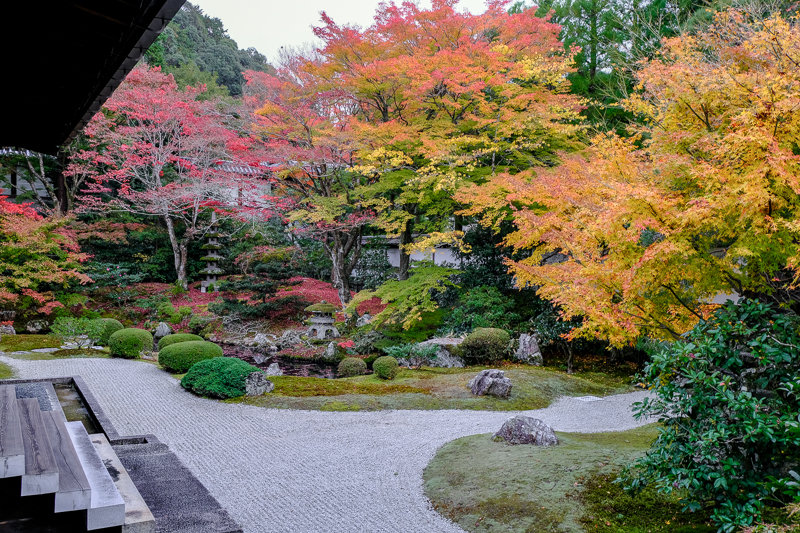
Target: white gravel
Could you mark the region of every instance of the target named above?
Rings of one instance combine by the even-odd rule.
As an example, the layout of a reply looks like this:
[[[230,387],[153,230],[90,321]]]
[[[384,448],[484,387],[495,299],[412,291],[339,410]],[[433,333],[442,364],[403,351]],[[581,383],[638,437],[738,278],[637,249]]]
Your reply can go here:
[[[15,368],[20,378],[82,376],[121,435],[153,433],[170,447],[247,532],[457,532],[462,530],[433,511],[423,493],[422,471],[442,444],[462,436],[496,431],[506,419],[519,413],[507,412],[445,410],[439,411],[328,412],[269,409],[207,400],[185,392],[173,378],[152,364],[118,359],[69,359],[54,361],[26,361],[0,356],[0,361]],[[645,397],[645,391],[597,399],[562,398],[546,409],[524,412],[548,422],[555,430],[590,432],[624,430],[642,425],[631,417],[630,404]]]

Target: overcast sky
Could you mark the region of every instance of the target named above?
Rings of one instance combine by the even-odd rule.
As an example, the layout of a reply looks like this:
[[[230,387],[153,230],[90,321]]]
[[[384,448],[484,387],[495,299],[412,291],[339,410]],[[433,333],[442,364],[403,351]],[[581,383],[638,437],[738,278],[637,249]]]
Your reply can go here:
[[[324,10],[339,24],[353,23],[368,27],[380,0],[191,0],[194,4],[199,6],[207,15],[221,19],[230,36],[237,42],[240,48],[254,47],[267,56],[269,60],[274,60],[280,47],[285,45],[298,46],[308,42],[316,42],[310,26],[320,24],[319,13]],[[459,6],[473,13],[482,13],[485,9],[485,0],[461,0]],[[430,5],[430,2],[422,1],[421,5]]]

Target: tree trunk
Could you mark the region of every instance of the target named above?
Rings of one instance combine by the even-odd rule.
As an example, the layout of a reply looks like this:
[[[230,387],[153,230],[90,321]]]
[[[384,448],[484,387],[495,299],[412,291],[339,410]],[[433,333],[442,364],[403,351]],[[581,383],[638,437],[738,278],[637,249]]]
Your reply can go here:
[[[332,276],[333,284],[337,291],[342,306],[345,308],[351,299],[349,280],[349,274],[347,271],[347,263],[343,247],[338,246],[332,250],[330,254],[332,262]]]
[[[411,259],[409,254],[404,251],[404,245],[412,243],[412,223],[410,219],[406,223],[403,231],[400,235],[399,242],[399,264],[397,276],[398,281],[408,280]]]
[[[168,216],[164,216],[163,219],[165,223],[173,252],[175,270],[177,277],[177,283],[184,289],[188,289],[187,263],[188,255],[188,242],[185,240],[179,240],[176,234],[173,220]]]
[[[593,2],[590,14],[590,53],[589,76],[589,81],[588,88],[589,92],[593,92],[597,69],[598,53],[597,49],[599,42],[598,29],[599,7],[596,2]]]

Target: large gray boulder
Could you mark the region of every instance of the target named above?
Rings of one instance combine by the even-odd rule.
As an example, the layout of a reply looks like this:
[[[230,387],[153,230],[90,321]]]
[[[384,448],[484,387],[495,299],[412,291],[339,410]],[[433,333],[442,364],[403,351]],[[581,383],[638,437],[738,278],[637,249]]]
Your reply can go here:
[[[256,372],[253,372],[246,377],[246,396],[259,396],[265,393],[273,392],[274,388],[274,383],[267,379],[264,373],[260,371]]]
[[[541,420],[531,417],[522,415],[518,415],[506,421],[502,426],[498,432],[493,435],[492,439],[496,441],[504,441],[509,445],[528,444],[540,446],[550,446],[558,444],[558,440],[552,428]]]
[[[0,325],[0,336],[5,335],[16,335],[15,329],[14,329],[13,325],[7,324],[3,324],[5,325]]]
[[[264,372],[268,376],[282,376],[284,375],[277,362],[272,362]]]
[[[418,346],[435,345],[439,348],[434,359],[425,363],[426,366],[446,368],[462,368],[465,366],[461,358],[453,354],[450,349],[462,343],[464,339],[456,337],[440,337],[430,339],[419,343]]]
[[[26,332],[33,334],[38,334],[43,332],[48,329],[49,325],[46,320],[37,320],[30,320],[26,325]]]
[[[346,356],[338,350],[335,342],[330,342],[324,351],[319,358],[323,361],[330,364],[338,364]]]
[[[472,393],[479,396],[489,395],[501,398],[508,398],[511,392],[512,386],[511,380],[504,376],[504,371],[493,369],[483,370],[468,383],[468,385]]]
[[[373,318],[369,313],[365,313],[365,314],[359,317],[356,321],[356,327],[360,328],[361,327],[365,326],[371,322]]]
[[[172,329],[167,323],[163,322],[159,322],[156,328],[153,336],[155,340],[160,339],[168,335],[172,334]]]
[[[303,343],[300,332],[293,330],[286,330],[277,340],[277,344],[282,348],[299,345]]]
[[[543,362],[542,354],[537,340],[535,336],[530,334],[522,334],[519,339],[518,347],[515,353],[515,356],[517,360],[523,363],[537,366],[541,366]]]

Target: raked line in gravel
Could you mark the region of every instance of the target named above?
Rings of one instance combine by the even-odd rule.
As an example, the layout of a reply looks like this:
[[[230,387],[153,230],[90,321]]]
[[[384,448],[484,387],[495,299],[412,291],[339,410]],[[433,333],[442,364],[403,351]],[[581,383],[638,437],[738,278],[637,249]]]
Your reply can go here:
[[[0,361],[13,367],[20,378],[82,376],[121,435],[154,434],[174,451],[247,533],[415,532],[430,533],[463,531],[433,510],[423,492],[422,471],[442,444],[462,436],[496,431],[514,412],[445,410],[427,411],[333,412],[270,409],[206,400],[184,391],[176,380],[152,364],[119,359],[69,359],[53,361],[26,361],[0,356]],[[548,422],[557,431],[589,432],[626,430],[642,425],[631,416],[630,405],[648,393],[642,391],[595,400],[564,397],[545,409],[524,412]]]

